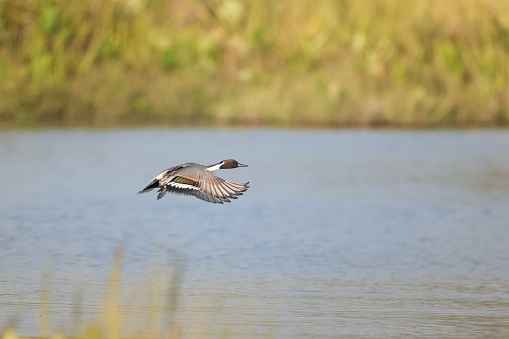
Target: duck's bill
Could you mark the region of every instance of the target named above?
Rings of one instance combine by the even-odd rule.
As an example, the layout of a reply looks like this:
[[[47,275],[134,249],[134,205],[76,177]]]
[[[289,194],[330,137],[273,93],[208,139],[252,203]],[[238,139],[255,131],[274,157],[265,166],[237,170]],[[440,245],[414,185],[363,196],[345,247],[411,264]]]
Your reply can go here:
[[[238,167],[248,167],[248,165],[244,164],[238,163]]]

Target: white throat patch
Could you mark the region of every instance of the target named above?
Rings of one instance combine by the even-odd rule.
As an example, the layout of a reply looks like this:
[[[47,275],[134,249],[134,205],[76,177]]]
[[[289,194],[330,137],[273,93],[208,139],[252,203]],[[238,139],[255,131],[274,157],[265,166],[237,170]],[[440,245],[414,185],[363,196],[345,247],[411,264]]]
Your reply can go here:
[[[209,167],[206,169],[211,172],[221,169],[220,168],[224,163],[224,161],[220,163]]]

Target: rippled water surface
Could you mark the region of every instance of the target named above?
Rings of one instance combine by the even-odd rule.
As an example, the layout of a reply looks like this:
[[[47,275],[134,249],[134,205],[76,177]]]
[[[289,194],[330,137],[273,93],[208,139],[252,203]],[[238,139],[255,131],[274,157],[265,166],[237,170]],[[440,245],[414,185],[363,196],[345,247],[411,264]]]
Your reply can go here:
[[[174,292],[166,326],[177,326],[186,337],[229,333],[233,336],[266,334],[280,338],[309,337],[315,338],[412,336],[447,337],[497,337],[509,334],[509,131],[442,131],[180,130],[57,130],[0,132],[0,328],[13,324],[22,335],[37,335],[41,309],[51,316],[51,327],[71,334],[79,322],[94,318],[105,295],[115,250],[124,249],[120,302],[128,319],[145,319],[154,308],[154,299],[145,297],[161,288],[161,301]],[[234,158],[250,167],[216,172],[220,177],[237,182],[251,182],[249,191],[231,204],[213,205],[189,196],[168,195],[157,202],[156,193],[136,195],[152,177],[165,168],[185,162],[212,164],[227,158]],[[172,288],[157,285],[162,275],[170,278]]]

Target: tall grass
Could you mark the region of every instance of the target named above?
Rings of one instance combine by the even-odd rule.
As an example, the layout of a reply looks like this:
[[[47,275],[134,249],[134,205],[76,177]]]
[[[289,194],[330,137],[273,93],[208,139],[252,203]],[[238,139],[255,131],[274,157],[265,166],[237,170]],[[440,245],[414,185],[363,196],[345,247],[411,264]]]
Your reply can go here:
[[[39,314],[37,319],[27,319],[34,323],[39,323],[39,332],[36,338],[64,339],[68,338],[79,339],[105,339],[134,338],[140,339],[161,338],[205,337],[210,338],[217,337],[224,338],[233,337],[229,334],[228,323],[235,323],[235,319],[221,319],[218,324],[212,323],[213,318],[217,320],[218,316],[211,313],[220,311],[220,309],[214,309],[214,305],[201,304],[199,308],[195,310],[183,304],[181,300],[183,296],[182,287],[185,268],[183,263],[177,264],[169,274],[160,267],[155,266],[149,287],[143,286],[129,290],[123,282],[122,272],[124,249],[120,248],[115,254],[105,295],[93,318],[89,319],[80,314],[91,313],[87,310],[83,310],[78,297],[72,310],[75,315],[68,317],[64,316],[60,323],[62,327],[53,328],[51,291],[51,270],[47,269],[42,274],[39,305]],[[6,325],[1,323],[0,332],[0,339],[16,339],[27,338],[16,335],[16,320]],[[261,337],[272,338],[274,335],[269,328],[265,333],[243,333],[241,337]],[[62,304],[55,303],[62,313]],[[88,304],[94,304],[96,300],[88,300]],[[179,311],[186,314],[179,318]],[[204,313],[204,308],[209,310],[209,314]],[[194,319],[189,319],[189,315],[194,315]],[[69,323],[61,323],[64,319]]]
[[[330,0],[260,1],[224,0],[203,1],[193,0],[95,0],[70,2],[59,0],[0,0],[0,120],[9,125],[41,123],[80,124],[174,124],[340,126],[500,126],[509,124],[509,3],[504,1],[477,0],[425,1]]]

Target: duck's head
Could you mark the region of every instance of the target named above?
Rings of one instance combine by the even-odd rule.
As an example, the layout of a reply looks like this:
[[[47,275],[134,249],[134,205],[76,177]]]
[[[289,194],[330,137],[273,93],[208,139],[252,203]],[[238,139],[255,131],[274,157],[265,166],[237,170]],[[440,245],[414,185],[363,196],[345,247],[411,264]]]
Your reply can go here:
[[[231,169],[239,167],[246,167],[249,165],[242,164],[237,161],[234,159],[227,159],[222,162],[219,168],[222,169]]]

